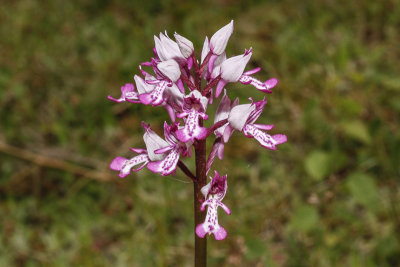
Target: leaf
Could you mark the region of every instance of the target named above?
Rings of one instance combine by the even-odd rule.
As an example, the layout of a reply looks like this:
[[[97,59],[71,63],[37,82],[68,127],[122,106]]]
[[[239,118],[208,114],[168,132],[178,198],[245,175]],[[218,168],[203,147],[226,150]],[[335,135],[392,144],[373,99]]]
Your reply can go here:
[[[353,138],[364,143],[369,144],[371,141],[371,137],[369,133],[367,128],[364,123],[358,120],[353,120],[355,121],[349,121],[341,123],[341,128],[345,134],[349,137]]]
[[[307,232],[311,230],[317,226],[319,219],[319,215],[317,211],[314,207],[306,205],[302,206],[297,209],[292,217],[291,221],[291,225],[294,229],[302,231]]]
[[[327,152],[316,150],[311,153],[305,160],[305,169],[308,174],[316,180],[321,180],[331,173],[331,158],[329,154]]]
[[[372,177],[366,174],[357,172],[349,175],[347,179],[346,185],[351,194],[356,202],[369,208],[373,210],[377,209],[379,205],[379,194],[375,183]]]

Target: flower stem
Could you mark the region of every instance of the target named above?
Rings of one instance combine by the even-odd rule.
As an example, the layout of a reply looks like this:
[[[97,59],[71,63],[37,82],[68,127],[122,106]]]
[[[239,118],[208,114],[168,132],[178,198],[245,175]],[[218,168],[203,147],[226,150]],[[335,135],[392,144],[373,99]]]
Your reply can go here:
[[[201,212],[200,208],[202,200],[205,198],[200,191],[202,187],[206,185],[206,139],[202,140],[199,140],[195,148],[196,176],[197,178],[197,183],[193,183],[194,187],[194,217],[195,221],[194,230],[196,226],[204,222],[205,218],[205,212]],[[207,258],[207,237],[202,238],[198,237],[195,232],[195,267],[205,267]],[[203,120],[199,118],[199,125],[203,127]]]

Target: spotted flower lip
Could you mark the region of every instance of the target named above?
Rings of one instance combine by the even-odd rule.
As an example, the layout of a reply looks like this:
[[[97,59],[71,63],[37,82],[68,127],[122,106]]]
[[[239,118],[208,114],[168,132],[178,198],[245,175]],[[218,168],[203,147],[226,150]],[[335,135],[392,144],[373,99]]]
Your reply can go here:
[[[116,99],[110,96],[108,96],[108,99],[113,101],[116,102],[122,102],[126,101],[134,103],[140,103],[139,99],[138,98],[138,92],[136,92],[134,84],[128,83],[121,87],[121,94],[120,98]]]
[[[183,112],[177,115],[180,118],[186,118],[184,127],[176,131],[176,135],[178,139],[182,142],[187,142],[189,141],[194,142],[194,139],[203,140],[207,135],[207,129],[199,125],[199,118],[207,120],[208,116],[205,112],[207,107],[207,103],[208,99],[200,94],[197,90],[194,90],[184,99]]]
[[[206,217],[204,222],[196,227],[196,233],[199,237],[204,238],[206,234],[213,234],[216,240],[222,240],[226,238],[227,234],[226,230],[218,223],[218,215],[217,210],[220,206],[228,215],[232,214],[230,210],[225,204],[221,202],[225,195],[227,190],[227,175],[221,176],[216,170],[213,178],[211,178],[211,182],[204,186],[201,190],[206,199],[201,206],[201,210],[204,210],[208,205]]]
[[[265,93],[272,93],[271,89],[277,85],[278,81],[276,78],[272,78],[264,82],[262,82],[251,76],[252,75],[260,71],[262,69],[258,67],[258,68],[248,71],[243,73],[239,79],[239,82],[243,84],[249,84],[253,85],[256,89]]]
[[[149,162],[149,158],[147,154],[147,151],[142,149],[132,149],[135,151],[140,151],[138,155],[130,159],[127,159],[123,157],[116,157],[110,164],[110,169],[117,171],[119,171],[119,177],[124,178],[128,175],[129,175],[131,171],[137,172],[138,171],[145,167],[148,162]],[[134,169],[132,168],[140,164],[143,164],[138,167],[138,168]]]

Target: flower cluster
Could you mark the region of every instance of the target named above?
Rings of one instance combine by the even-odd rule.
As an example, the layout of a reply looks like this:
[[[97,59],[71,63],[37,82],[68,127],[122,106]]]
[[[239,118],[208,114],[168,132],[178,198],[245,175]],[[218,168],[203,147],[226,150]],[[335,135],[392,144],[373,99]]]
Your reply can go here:
[[[179,158],[192,156],[192,149],[201,140],[214,136],[215,140],[206,163],[206,171],[209,172],[216,157],[222,160],[225,146],[234,130],[241,132],[247,137],[253,138],[266,148],[275,150],[277,145],[286,142],[286,136],[281,134],[271,135],[266,132],[272,129],[274,125],[255,124],[261,114],[267,102],[265,98],[259,101],[254,101],[251,97],[249,103],[239,104],[238,97],[233,101],[228,97],[226,85],[237,82],[255,87],[259,91],[266,93],[272,93],[271,89],[277,84],[278,80],[274,78],[262,82],[251,76],[260,71],[260,67],[246,72],[245,68],[251,57],[253,52],[252,48],[246,49],[243,54],[227,58],[225,51],[229,39],[233,31],[233,20],[219,30],[209,39],[205,38],[200,61],[195,56],[193,42],[178,34],[174,33],[175,41],[170,38],[166,32],[154,37],[155,42],[154,57],[139,66],[141,76],[134,75],[135,85],[130,83],[121,86],[121,94],[119,98],[108,97],[111,101],[138,103],[154,107],[159,106],[164,108],[168,112],[171,122],[164,122],[164,139],[155,133],[147,123],[142,123],[145,132],[143,138],[147,149],[131,148],[137,155],[129,159],[122,157],[116,157],[110,164],[111,169],[119,172],[121,178],[126,177],[131,171],[136,172],[147,166],[150,171],[166,176],[175,173],[178,166],[196,183],[196,177],[191,173]],[[230,214],[229,208],[221,202],[227,191],[227,175],[221,176],[216,171],[212,181],[201,189],[204,199],[201,206],[202,211],[208,206],[205,222],[197,226],[196,233],[199,237],[203,237],[207,234],[214,234],[216,240],[220,240],[226,238],[226,230],[218,224],[217,208],[221,207],[226,213]],[[222,95],[211,127],[203,127],[203,121],[208,120],[207,107]],[[152,69],[154,74],[147,73],[144,68]]]

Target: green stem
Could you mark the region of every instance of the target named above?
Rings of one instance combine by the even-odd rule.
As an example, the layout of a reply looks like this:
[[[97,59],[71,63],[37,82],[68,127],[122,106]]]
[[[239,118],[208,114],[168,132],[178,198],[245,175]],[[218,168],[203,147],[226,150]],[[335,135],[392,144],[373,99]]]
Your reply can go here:
[[[204,222],[205,218],[205,212],[200,211],[201,201],[205,199],[201,192],[201,188],[206,185],[206,139],[202,140],[198,140],[198,141],[195,147],[196,174],[197,179],[197,183],[193,183],[194,185],[194,212],[195,222],[194,229],[198,225]],[[207,237],[200,238],[195,234],[195,267],[205,267],[207,263]],[[203,126],[203,121],[201,118],[199,121],[200,126]]]

